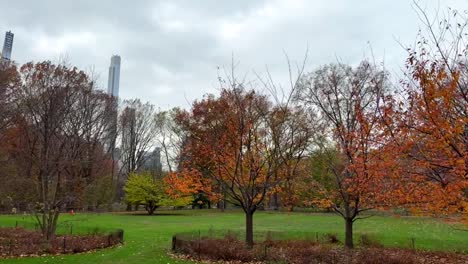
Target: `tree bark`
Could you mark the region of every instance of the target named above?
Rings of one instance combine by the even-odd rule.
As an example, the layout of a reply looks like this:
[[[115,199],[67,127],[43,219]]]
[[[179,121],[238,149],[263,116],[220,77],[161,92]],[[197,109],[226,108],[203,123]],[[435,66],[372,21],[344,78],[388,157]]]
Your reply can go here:
[[[253,239],[253,212],[247,211],[246,212],[246,243],[248,247],[252,247],[254,242]]]
[[[155,210],[156,210],[158,206],[157,207],[154,203],[150,202],[148,203],[150,204],[145,205],[145,209],[146,209],[149,215],[153,215]]]
[[[147,209],[148,215],[153,215],[154,213],[154,209],[153,208],[149,208]]]
[[[272,206],[273,210],[277,211],[278,209],[279,211],[279,200],[278,195],[279,194],[275,193],[273,195],[273,204]]]
[[[350,249],[352,249],[354,245],[353,242],[353,220],[350,218],[345,218],[345,246]]]

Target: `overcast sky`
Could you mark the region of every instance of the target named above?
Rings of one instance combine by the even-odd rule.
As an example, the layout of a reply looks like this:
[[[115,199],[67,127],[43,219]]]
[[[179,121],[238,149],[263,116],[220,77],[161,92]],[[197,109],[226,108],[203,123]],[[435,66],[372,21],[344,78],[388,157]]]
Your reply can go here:
[[[65,53],[73,65],[86,70],[93,68],[98,73],[101,86],[106,89],[108,69],[111,55],[117,54],[122,57],[120,92],[121,98],[139,98],[147,100],[164,109],[175,106],[187,107],[189,102],[209,92],[216,92],[218,68],[229,67],[233,54],[236,62],[240,62],[239,74],[248,73],[251,79],[255,78],[254,71],[263,74],[267,65],[276,82],[285,83],[289,77],[285,53],[294,61],[301,61],[308,46],[309,50],[307,68],[309,72],[319,65],[340,60],[346,63],[355,64],[364,57],[371,56],[371,46],[375,59],[384,60],[387,67],[395,74],[404,64],[405,51],[397,42],[410,46],[414,42],[420,23],[410,0],[286,0],[256,1],[250,0],[222,1],[218,0],[154,1],[79,0],[75,1],[51,0],[1,0],[0,28],[3,40],[4,31],[11,30],[15,33],[12,58],[18,62],[50,60],[55,61]],[[422,0],[422,5],[433,11],[439,4],[441,8],[451,7],[461,10],[468,9],[468,0]]]

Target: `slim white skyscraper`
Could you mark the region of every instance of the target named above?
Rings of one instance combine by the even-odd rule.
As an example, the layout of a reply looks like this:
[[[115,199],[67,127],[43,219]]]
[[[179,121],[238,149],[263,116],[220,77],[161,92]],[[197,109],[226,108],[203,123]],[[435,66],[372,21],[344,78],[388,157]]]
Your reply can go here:
[[[109,153],[111,153],[114,160],[118,159],[118,154],[116,150],[116,144],[115,144],[117,136],[118,104],[119,89],[120,75],[120,71],[121,59],[119,55],[114,55],[111,57],[111,61],[109,69],[108,84],[107,93],[113,97],[114,97],[112,108],[112,113],[109,120],[109,125],[108,137],[106,145]]]
[[[107,89],[108,94],[113,96],[118,98],[119,92],[120,70],[121,60],[120,56],[116,55],[111,56],[111,61],[109,69],[108,86],[108,91]]]
[[[5,38],[2,53],[2,59],[9,60],[11,60],[11,55],[12,51],[14,34],[10,31],[8,31],[7,33],[6,31]]]

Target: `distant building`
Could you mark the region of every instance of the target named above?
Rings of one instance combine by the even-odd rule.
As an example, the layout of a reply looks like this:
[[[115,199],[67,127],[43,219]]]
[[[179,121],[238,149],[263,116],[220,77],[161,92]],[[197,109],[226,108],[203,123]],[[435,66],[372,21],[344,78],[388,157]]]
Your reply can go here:
[[[108,85],[108,89],[107,90],[108,94],[114,96],[114,97],[118,97],[119,95],[119,91],[120,73],[121,57],[117,55],[113,55],[111,58],[111,61],[109,69]]]
[[[161,148],[157,147],[151,152],[145,152],[144,155],[144,161],[143,166],[139,169],[144,170],[150,172],[152,175],[157,176],[161,176],[162,171],[161,154]]]
[[[117,55],[113,55],[111,58],[111,64],[110,62],[108,81],[108,86],[107,93],[115,98],[112,107],[112,113],[110,117],[109,123],[110,123],[109,129],[107,133],[107,148],[114,158],[115,156],[115,151],[117,134],[118,110],[119,83],[120,81],[120,72],[121,58]]]
[[[9,60],[11,60],[11,55],[12,51],[14,34],[10,31],[8,31],[7,33],[6,31],[4,42],[2,53],[2,59]]]

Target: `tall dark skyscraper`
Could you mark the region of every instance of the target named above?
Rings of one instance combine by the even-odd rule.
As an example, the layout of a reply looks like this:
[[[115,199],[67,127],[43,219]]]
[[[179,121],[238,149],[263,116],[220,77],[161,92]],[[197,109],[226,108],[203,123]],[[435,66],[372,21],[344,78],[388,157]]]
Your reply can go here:
[[[9,60],[11,60],[11,55],[12,51],[14,34],[10,31],[9,31],[5,33],[5,38],[3,46],[2,55],[2,59]]]

